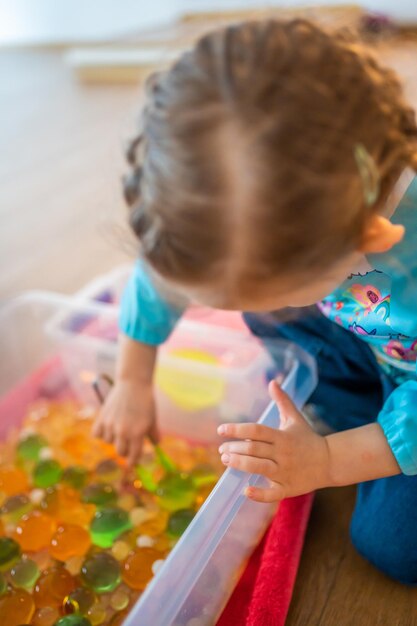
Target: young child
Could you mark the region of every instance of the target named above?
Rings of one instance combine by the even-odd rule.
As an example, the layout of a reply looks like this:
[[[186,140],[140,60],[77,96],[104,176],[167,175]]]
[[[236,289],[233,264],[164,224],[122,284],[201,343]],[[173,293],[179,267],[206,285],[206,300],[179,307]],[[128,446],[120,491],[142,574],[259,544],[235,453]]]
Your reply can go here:
[[[152,385],[156,349],[170,333],[188,301],[247,312],[244,320],[258,337],[279,337],[297,343],[317,359],[320,382],[311,399],[317,413],[337,432],[324,437],[314,432],[276,382],[269,389],[282,414],[281,430],[250,424],[225,424],[218,429],[226,441],[219,448],[224,465],[264,475],[271,481],[268,489],[249,488],[247,496],[260,502],[279,500],[323,487],[360,483],[350,533],[359,552],[387,574],[405,583],[417,583],[417,183],[412,171],[417,168],[417,129],[413,112],[405,102],[394,72],[383,68],[355,42],[341,35],[330,35],[305,21],[245,23],[205,36],[169,70],[150,80],[141,136],[134,140],[127,155],[133,171],[126,181],[126,198],[131,207],[131,225],[140,242],[140,257],[124,296],[121,309],[121,346],[115,385],[96,424],[94,433],[116,443],[118,451],[134,463],[146,435],[158,440]],[[297,308],[297,315],[264,314],[288,307]],[[181,296],[179,303],[164,292],[167,286]]]

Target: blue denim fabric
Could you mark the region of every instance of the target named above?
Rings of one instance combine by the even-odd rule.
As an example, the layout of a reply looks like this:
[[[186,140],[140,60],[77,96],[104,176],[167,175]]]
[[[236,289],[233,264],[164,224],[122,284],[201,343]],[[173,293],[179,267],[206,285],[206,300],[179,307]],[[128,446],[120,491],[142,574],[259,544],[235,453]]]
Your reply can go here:
[[[334,429],[339,431],[361,426],[376,420],[385,400],[395,388],[395,384],[379,367],[369,346],[351,333],[331,322],[320,313],[315,306],[299,310],[299,315],[294,319],[283,321],[273,315],[245,314],[245,320],[252,332],[261,338],[282,338],[297,344],[314,356],[318,364],[319,384],[310,399],[320,417]],[[403,474],[394,477],[358,484],[356,504],[351,522],[351,538],[358,552],[386,574],[397,580],[407,584],[417,584],[417,476],[407,476]]]

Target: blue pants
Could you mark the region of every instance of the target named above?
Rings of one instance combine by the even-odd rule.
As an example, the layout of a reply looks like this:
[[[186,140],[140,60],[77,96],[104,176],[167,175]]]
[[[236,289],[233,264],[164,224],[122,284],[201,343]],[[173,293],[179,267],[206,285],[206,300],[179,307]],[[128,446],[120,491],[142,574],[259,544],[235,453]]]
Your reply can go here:
[[[293,320],[281,321],[273,315],[245,314],[245,321],[253,333],[261,338],[278,338],[287,340],[299,345],[317,359],[319,383],[310,400],[319,416],[334,429],[339,431],[361,426],[376,420],[385,399],[395,387],[394,383],[381,371],[369,346],[354,335],[325,318],[316,307],[306,307]],[[358,484],[356,503],[351,522],[351,540],[360,554],[390,577],[407,584],[417,584],[417,476],[400,475]]]

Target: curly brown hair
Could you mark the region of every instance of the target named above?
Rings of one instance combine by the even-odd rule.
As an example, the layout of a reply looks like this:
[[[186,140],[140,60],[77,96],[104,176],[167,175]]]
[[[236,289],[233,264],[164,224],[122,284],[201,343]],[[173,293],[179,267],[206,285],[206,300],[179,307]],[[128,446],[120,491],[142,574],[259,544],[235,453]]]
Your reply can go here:
[[[133,171],[125,178],[125,197],[131,208],[130,223],[140,242],[140,253],[155,271],[166,278],[189,286],[215,281],[226,290],[241,292],[278,273],[323,269],[358,247],[370,212],[380,211],[401,171],[408,165],[417,170],[417,128],[414,113],[404,99],[400,83],[392,70],[381,67],[371,54],[349,35],[327,32],[309,22],[300,19],[289,21],[260,21],[231,26],[205,36],[170,68],[149,80],[141,133],[131,142],[127,156]],[[364,145],[376,165],[379,177],[379,196],[371,206],[365,202],[363,184],[354,155],[356,145]]]

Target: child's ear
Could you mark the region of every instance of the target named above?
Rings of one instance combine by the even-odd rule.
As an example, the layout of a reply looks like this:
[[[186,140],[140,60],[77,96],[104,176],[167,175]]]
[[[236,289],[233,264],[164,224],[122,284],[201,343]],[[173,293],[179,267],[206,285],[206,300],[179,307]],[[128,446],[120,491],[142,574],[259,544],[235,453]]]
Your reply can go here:
[[[373,215],[368,221],[359,249],[360,252],[367,254],[374,254],[386,252],[402,240],[405,232],[404,226],[392,224],[387,218],[380,215]]]

